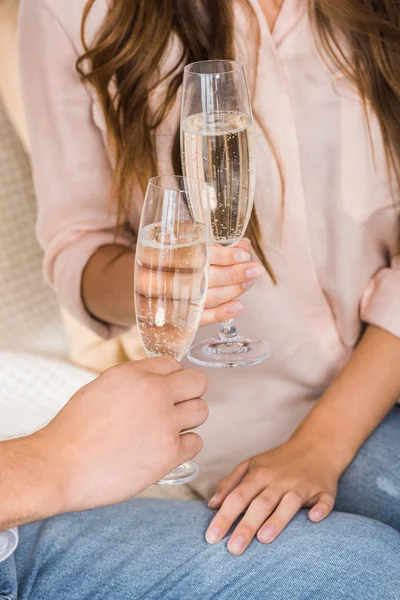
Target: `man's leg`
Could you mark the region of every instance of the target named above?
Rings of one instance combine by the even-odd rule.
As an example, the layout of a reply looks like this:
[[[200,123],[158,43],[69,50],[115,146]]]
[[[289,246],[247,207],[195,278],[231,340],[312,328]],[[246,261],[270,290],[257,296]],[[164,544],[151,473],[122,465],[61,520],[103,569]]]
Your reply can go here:
[[[85,513],[64,516],[20,528],[21,543],[15,555],[20,600],[261,600],[299,600],[314,598],[321,600],[367,600],[400,599],[400,533],[382,524],[357,516],[334,514],[323,523],[313,524],[308,520],[305,511],[301,512],[279,538],[269,547],[254,541],[242,557],[233,557],[226,551],[226,540],[215,546],[209,546],[204,540],[204,534],[213,514],[203,502],[189,502],[137,499],[126,504]]]
[[[400,407],[395,407],[381,425],[363,446],[357,456],[340,481],[339,488],[335,510],[362,515],[381,521],[400,531]]]

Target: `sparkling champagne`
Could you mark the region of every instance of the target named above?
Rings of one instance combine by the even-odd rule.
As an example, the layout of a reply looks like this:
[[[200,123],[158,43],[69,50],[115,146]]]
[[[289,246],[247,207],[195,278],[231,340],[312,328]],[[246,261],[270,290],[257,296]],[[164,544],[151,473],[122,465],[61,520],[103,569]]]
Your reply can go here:
[[[198,328],[204,305],[207,286],[208,253],[207,238],[207,228],[203,224],[184,221],[175,224],[167,231],[157,224],[144,227],[139,234],[136,253],[135,286],[136,318],[143,344],[149,357],[169,355],[181,361],[192,343]]]
[[[182,162],[184,175],[205,181],[214,188],[215,194],[211,209],[212,234],[214,243],[224,246],[231,246],[239,242],[246,230],[253,206],[255,190],[255,167],[254,132],[251,118],[244,114],[238,113],[223,112],[217,113],[192,115],[182,122]]]

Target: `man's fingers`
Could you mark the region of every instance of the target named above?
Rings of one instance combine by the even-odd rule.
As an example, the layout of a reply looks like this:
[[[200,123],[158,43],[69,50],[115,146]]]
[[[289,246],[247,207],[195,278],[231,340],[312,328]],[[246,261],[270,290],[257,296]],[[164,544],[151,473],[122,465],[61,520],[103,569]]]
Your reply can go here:
[[[174,358],[170,356],[158,356],[160,357],[149,358],[138,361],[135,361],[122,365],[123,368],[131,368],[129,367],[139,368],[145,372],[145,373],[159,375],[169,375],[180,372],[184,369],[179,362]]]
[[[180,442],[179,465],[189,460],[194,459],[198,455],[201,450],[203,446],[203,442],[201,437],[195,433],[191,432],[180,435]]]
[[[182,432],[197,428],[207,420],[209,413],[207,403],[201,398],[196,398],[196,399],[185,401],[187,402],[182,402],[176,406],[174,416],[175,417],[178,430]]]
[[[200,371],[189,369],[174,373],[167,379],[167,383],[171,396],[173,399],[175,404],[189,400],[199,398],[203,396],[207,388],[207,380],[204,374]]]

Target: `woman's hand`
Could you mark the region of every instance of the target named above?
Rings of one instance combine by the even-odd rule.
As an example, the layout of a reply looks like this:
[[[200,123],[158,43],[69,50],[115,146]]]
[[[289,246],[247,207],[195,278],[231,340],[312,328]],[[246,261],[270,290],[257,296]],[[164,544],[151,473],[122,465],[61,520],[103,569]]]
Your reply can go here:
[[[233,318],[243,310],[243,304],[237,298],[249,289],[264,273],[263,267],[258,262],[251,262],[250,250],[251,246],[249,240],[243,239],[237,246],[228,248],[212,245],[210,249],[210,268],[209,287],[201,324],[204,325],[223,322]]]
[[[309,513],[310,521],[319,522],[330,514],[334,505],[338,481],[342,471],[332,455],[322,443],[305,439],[299,435],[293,438],[283,445],[255,457],[240,464],[231,475],[220,482],[215,496],[210,500],[209,507],[219,509],[206,533],[206,540],[213,545],[225,537],[231,527],[241,514],[246,511],[230,538],[227,549],[233,554],[241,555],[256,535],[261,543],[272,543],[302,507],[312,507]]]

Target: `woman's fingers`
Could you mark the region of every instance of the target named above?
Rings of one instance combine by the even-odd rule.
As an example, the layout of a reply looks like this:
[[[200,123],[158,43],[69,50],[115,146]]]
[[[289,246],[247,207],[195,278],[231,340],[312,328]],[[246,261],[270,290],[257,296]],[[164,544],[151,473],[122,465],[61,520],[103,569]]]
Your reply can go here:
[[[238,555],[244,552],[256,535],[260,528],[270,516],[276,508],[282,497],[282,491],[268,488],[254,499],[250,505],[244,516],[234,531],[230,538],[228,545],[228,550],[233,554]]]
[[[197,275],[203,276],[206,271],[204,266],[198,270],[196,278],[191,269],[181,269],[178,276],[177,271],[172,269],[163,271],[162,274],[156,269],[141,267],[136,271],[136,286],[137,300],[143,303],[150,302],[157,303],[160,297],[165,299],[169,299],[170,306],[173,306],[173,302],[178,301],[190,300],[195,290],[199,289],[199,279]]]
[[[206,533],[206,539],[208,543],[213,544],[217,543],[222,540],[238,517],[242,514],[252,501],[261,491],[264,486],[260,482],[253,478],[248,479],[245,477],[241,483],[227,496],[220,509],[212,521]]]
[[[252,262],[250,253],[251,245],[248,239],[243,239],[236,247],[229,248],[213,245],[210,250],[210,259],[211,265],[207,298],[200,325],[205,325],[223,322],[236,317],[243,309],[242,303],[236,299],[254,285],[264,271],[262,266],[256,262]],[[167,313],[176,310],[176,303],[185,300],[190,300],[193,294],[193,274],[189,269],[187,274],[183,268],[180,274],[180,284],[178,288],[171,267],[178,266],[171,263],[165,264],[165,272],[162,279],[157,276],[158,270],[153,268],[156,260],[149,249],[142,257],[141,264],[136,274],[137,280],[136,284],[138,313],[157,313],[160,297],[164,298],[164,308]],[[189,255],[184,259],[203,270],[204,266],[200,259],[199,264],[190,262],[191,258]]]
[[[245,262],[247,263],[223,267],[212,265],[210,269],[209,282],[209,288],[228,286],[250,282],[252,282],[260,278],[264,272],[264,268],[259,263],[253,262]]]
[[[252,248],[250,239],[246,238],[244,238],[234,247],[237,248],[241,248],[248,252],[251,252],[251,248]]]
[[[208,291],[205,307],[208,308],[213,308],[229,302],[235,299],[247,291],[255,284],[255,280],[254,280],[247,283],[223,287],[219,287],[211,288]]]
[[[240,301],[236,300],[235,301],[224,304],[214,308],[205,309],[202,314],[201,325],[206,325],[216,323],[221,323],[229,320],[237,316],[243,309],[243,305]]]
[[[328,516],[332,511],[334,506],[335,500],[330,494],[326,493],[321,493],[316,502],[314,506],[309,512],[309,517],[311,521],[315,522],[319,522]]]
[[[187,246],[177,247],[173,253],[168,252],[160,253],[159,247],[143,246],[137,258],[137,266],[135,278],[136,293],[145,296],[175,298],[179,300],[190,298],[191,291],[193,286],[193,273],[197,272],[198,277],[204,274],[207,266],[205,252],[199,252],[196,246]],[[177,269],[179,273],[179,286],[177,286]]]
[[[210,245],[210,263],[213,264],[223,266],[228,266],[251,261],[250,251],[251,247],[250,240],[244,239],[234,247],[224,247],[217,245]]]
[[[304,500],[300,494],[294,491],[290,491],[285,494],[278,506],[270,518],[266,520],[266,521],[259,531],[257,537],[260,542],[265,543],[271,543],[283,530],[300,510],[304,504]]]
[[[226,248],[218,246],[211,246],[210,259],[211,264],[207,297],[204,311],[202,316],[201,325],[205,325],[227,321],[237,316],[243,309],[242,303],[236,299],[252,287],[255,283],[264,273],[263,267],[258,262],[249,262],[251,258],[249,251],[251,247],[249,240],[245,239],[233,248]]]
[[[217,487],[215,495],[211,498],[208,504],[210,508],[216,509],[220,507],[222,503],[226,498],[239,484],[248,471],[249,462],[247,461],[237,466],[231,474],[222,480],[220,482]]]

